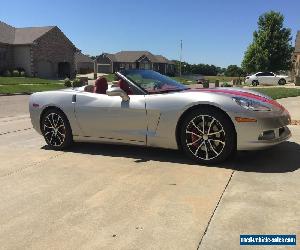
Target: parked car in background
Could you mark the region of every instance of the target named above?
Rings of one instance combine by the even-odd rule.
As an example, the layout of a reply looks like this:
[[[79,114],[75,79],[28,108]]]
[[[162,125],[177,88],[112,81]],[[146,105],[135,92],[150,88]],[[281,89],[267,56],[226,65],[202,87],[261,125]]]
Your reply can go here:
[[[259,72],[252,75],[246,77],[245,83],[251,84],[254,86],[256,86],[260,84],[267,85],[284,85],[286,84],[286,80],[288,77],[289,76],[281,75],[276,75],[275,73],[271,72]]]

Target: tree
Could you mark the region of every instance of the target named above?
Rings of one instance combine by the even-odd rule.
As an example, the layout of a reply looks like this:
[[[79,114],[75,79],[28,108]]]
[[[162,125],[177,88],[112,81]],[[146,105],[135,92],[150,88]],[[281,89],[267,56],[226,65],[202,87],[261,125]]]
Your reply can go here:
[[[215,76],[219,74],[223,74],[226,70],[225,68],[218,67],[214,65],[202,64],[190,64],[187,62],[183,61],[181,64],[181,71],[183,75],[196,74],[200,74],[208,76]],[[179,68],[180,62],[176,60],[172,60],[175,64],[176,73],[179,74]]]
[[[225,76],[237,77],[242,76],[245,74],[243,70],[241,69],[243,68],[241,68],[236,65],[229,65],[226,70],[225,72]]]
[[[291,34],[291,29],[283,27],[284,17],[281,13],[272,11],[265,13],[259,17],[258,24],[258,30],[253,32],[253,41],[246,50],[242,64],[242,68],[248,73],[260,71],[268,71],[277,72],[280,70],[285,70],[290,69],[291,65],[291,60],[293,49],[292,45],[290,43],[292,39]]]

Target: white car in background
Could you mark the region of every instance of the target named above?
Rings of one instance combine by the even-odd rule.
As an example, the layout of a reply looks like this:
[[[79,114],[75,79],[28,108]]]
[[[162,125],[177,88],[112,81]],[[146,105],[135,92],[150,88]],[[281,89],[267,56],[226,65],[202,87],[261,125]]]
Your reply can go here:
[[[268,72],[259,72],[252,75],[246,77],[245,83],[251,84],[254,86],[256,86],[260,84],[267,85],[284,85],[286,84],[286,80],[288,77],[289,76],[279,75],[274,74],[276,73]]]

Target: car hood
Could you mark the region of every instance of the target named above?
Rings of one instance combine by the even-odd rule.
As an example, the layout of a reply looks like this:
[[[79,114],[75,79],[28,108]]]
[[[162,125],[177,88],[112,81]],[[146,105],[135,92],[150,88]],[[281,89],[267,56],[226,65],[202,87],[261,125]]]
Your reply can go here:
[[[196,88],[194,89],[189,89],[185,91],[190,92],[199,92],[210,93],[235,97],[240,97],[250,99],[257,101],[264,102],[275,106],[281,109],[281,110],[285,110],[285,108],[280,104],[279,103],[268,96],[255,91],[239,88]]]

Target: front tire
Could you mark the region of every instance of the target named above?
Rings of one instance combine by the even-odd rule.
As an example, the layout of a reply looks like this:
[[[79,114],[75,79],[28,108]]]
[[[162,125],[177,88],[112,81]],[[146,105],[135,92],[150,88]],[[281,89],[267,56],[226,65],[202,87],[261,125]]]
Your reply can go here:
[[[43,135],[46,142],[52,149],[59,150],[65,149],[71,145],[73,141],[72,131],[69,122],[67,118],[63,112],[57,109],[51,109],[47,111],[46,111],[42,118],[41,125],[41,130]]]
[[[258,86],[259,84],[258,80],[253,80],[252,82],[252,86]]]
[[[198,162],[202,164],[210,164],[222,162],[236,152],[236,133],[232,123],[224,113],[214,108],[200,108],[192,111],[186,116],[181,127],[180,139],[182,148],[186,155]]]

